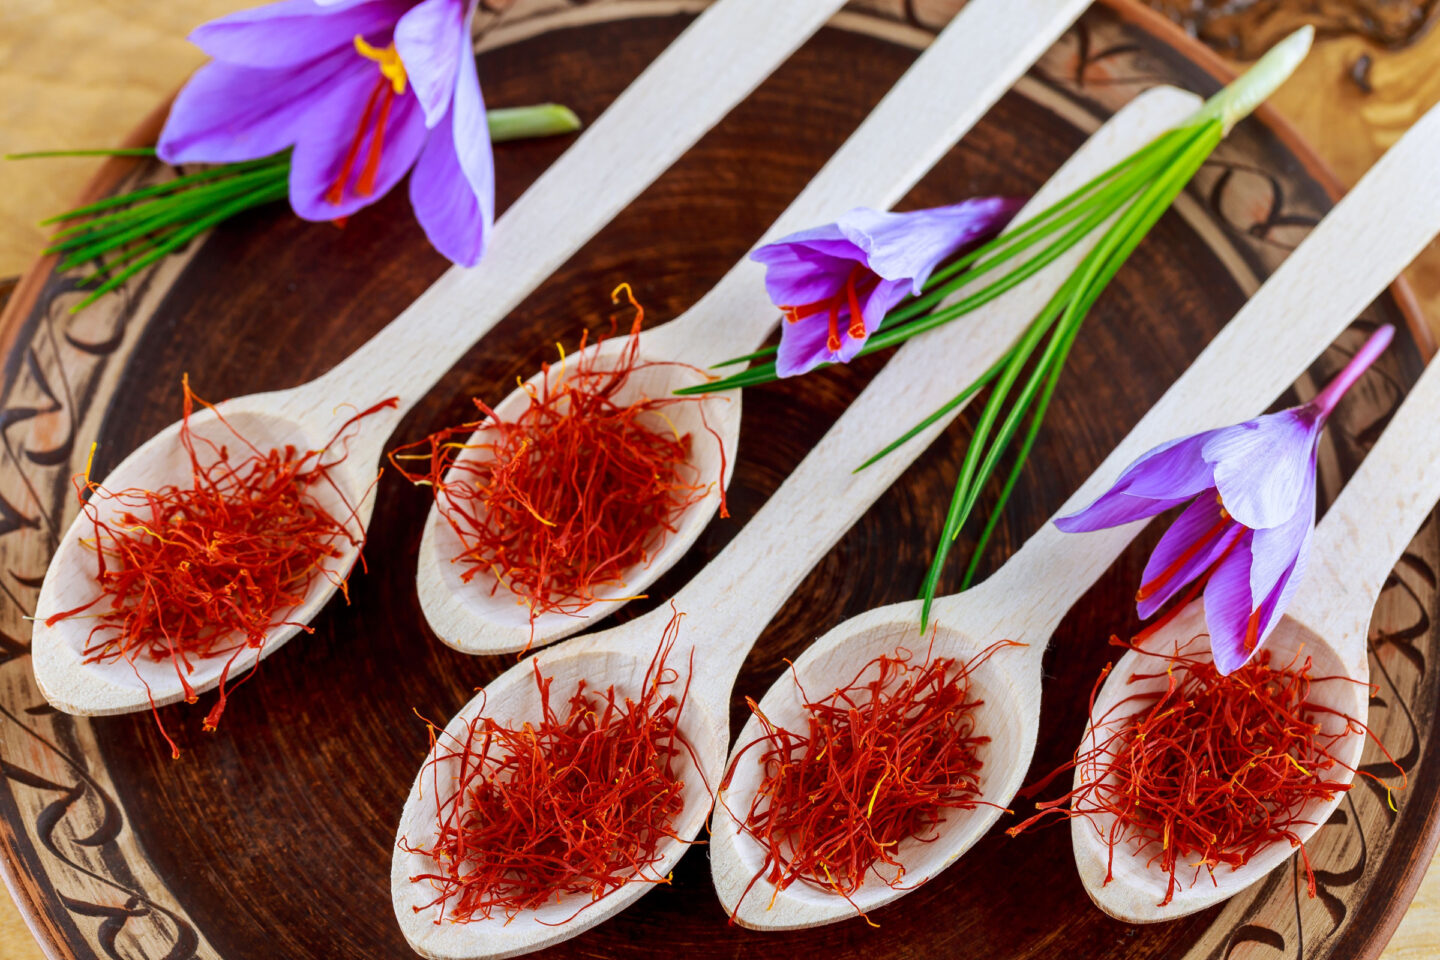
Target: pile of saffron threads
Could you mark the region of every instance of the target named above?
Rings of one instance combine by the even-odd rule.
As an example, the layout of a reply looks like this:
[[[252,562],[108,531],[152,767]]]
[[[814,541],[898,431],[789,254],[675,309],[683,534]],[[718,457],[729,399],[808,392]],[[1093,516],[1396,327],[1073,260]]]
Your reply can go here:
[[[84,664],[167,660],[173,667],[190,704],[198,698],[187,677],[200,662],[226,656],[217,701],[202,723],[206,730],[216,729],[232,690],[255,672],[226,688],[231,665],[247,649],[262,647],[270,630],[289,625],[311,628],[286,619],[304,600],[316,575],[327,576],[344,591],[345,580],[325,563],[343,555],[340,545],[361,546],[364,526],[328,471],[343,461],[345,436],[358,421],[398,402],[392,398],[348,419],[325,448],[301,452],[290,446],[262,451],[238,432],[213,406],[192,393],[187,377],[183,379],[183,421],[179,436],[191,463],[191,485],[107,491],[86,474],[76,477],[76,488],[93,535],[81,542],[94,553],[99,596],[85,605],[48,617],[46,626],[83,614],[95,620],[82,653]],[[190,423],[196,401],[213,411],[235,440],[239,452],[193,432]],[[326,484],[346,507],[346,516],[334,517],[313,494],[314,488]],[[177,759],[180,752],[156,714],[157,724]],[[107,520],[96,504],[103,499],[115,508]],[[326,460],[325,453],[340,447],[340,456]]]
[[[581,679],[562,716],[551,704],[552,677],[542,676],[538,662],[533,669],[543,709],[539,722],[507,727],[484,715],[470,722],[464,740],[436,748],[437,728],[431,723],[430,789],[436,802],[434,839],[415,846],[402,836],[399,849],[433,860],[437,870],[410,878],[433,886],[437,897],[414,911],[440,908],[435,922],[464,923],[499,915],[507,920],[571,894],[587,898],[576,914],[628,882],[669,883],[654,867],[664,858],[658,847],[665,839],[678,839],[671,826],[684,807],[684,783],[676,769],[680,753],[690,751],[678,728],[689,687],[689,675],[675,695],[680,676],[665,663],[676,642],[680,614],[671,621],[645,675],[638,700],[619,695],[612,685],[602,696],[589,692]]]
[[[623,584],[626,572],[643,564],[676,528],[679,517],[711,489],[690,466],[691,436],[678,434],[665,411],[699,399],[641,397],[627,404],[616,399],[636,372],[663,364],[639,360],[638,349],[643,312],[625,283],[614,294],[626,294],[635,314],[627,345],[612,365],[599,366],[583,335],[573,368],[544,366],[539,385],[525,384],[531,402],[512,420],[505,420],[478,398],[474,401],[483,419],[449,428],[391,452],[391,462],[409,481],[432,488],[436,506],[463,546],[452,562],[460,564],[462,583],[486,573],[493,577],[492,596],[504,586],[529,608],[531,628],[542,613],[579,614],[598,599],[597,590]],[[723,482],[725,456],[722,444],[719,482]],[[720,515],[727,516],[722,488]]]
[[[1091,698],[1093,746],[1024,792],[1032,795],[1065,770],[1080,769],[1081,785],[1060,798],[1036,804],[1039,813],[1007,831],[1012,837],[1047,819],[1087,818],[1102,835],[1108,848],[1106,883],[1112,880],[1115,852],[1126,847],[1169,876],[1161,907],[1173,900],[1181,871],[1193,868],[1192,885],[1205,871],[1214,883],[1216,867],[1239,868],[1269,846],[1282,841],[1300,849],[1311,898],[1316,895],[1314,872],[1297,829],[1311,824],[1303,811],[1313,801],[1324,801],[1349,789],[1349,782],[1327,779],[1327,772],[1345,766],[1333,752],[1346,737],[1370,734],[1364,723],[1311,700],[1314,684],[1357,682],[1345,677],[1312,677],[1309,657],[1276,665],[1266,649],[1229,676],[1221,675],[1209,658],[1185,655],[1179,645],[1172,654],[1142,651],[1167,663],[1164,672],[1134,675],[1133,684],[1165,678],[1166,688],[1125,697],[1103,716],[1094,717],[1094,700],[1110,669],[1103,670]],[[1345,721],[1336,732],[1325,733],[1321,723],[1328,715]],[[1138,643],[1112,638],[1114,644],[1139,651]]]
[[[776,725],[765,716],[753,700],[747,700],[765,733],[739,750],[721,786],[722,794],[744,752],[762,745],[762,781],[743,818],[730,811],[743,830],[764,848],[765,860],[744,894],[763,876],[779,891],[798,880],[845,897],[850,903],[871,870],[891,887],[900,888],[905,866],[895,857],[901,840],[933,841],[948,810],[969,810],[981,803],[979,748],[990,740],[977,734],[975,712],[982,704],[969,689],[973,671],[999,649],[1018,644],[1001,640],[962,665],[949,658],[930,657],[917,664],[903,647],[869,661],[849,684],[814,702],[799,688],[808,718],[804,735]],[[894,876],[885,880],[876,864],[887,865]]]

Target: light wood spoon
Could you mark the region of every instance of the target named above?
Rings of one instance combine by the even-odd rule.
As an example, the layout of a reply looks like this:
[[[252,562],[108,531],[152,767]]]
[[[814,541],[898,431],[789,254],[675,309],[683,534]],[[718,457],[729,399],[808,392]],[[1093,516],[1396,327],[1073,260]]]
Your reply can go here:
[[[1238,421],[1262,412],[1440,230],[1440,187],[1433,175],[1435,157],[1440,155],[1440,110],[1432,110],[1383,157],[1260,289],[1057,514],[1069,514],[1096,499],[1138,455],[1169,439]],[[981,798],[991,805],[949,815],[933,843],[901,843],[905,889],[894,889],[877,878],[857,892],[854,903],[868,911],[899,897],[949,866],[989,829],[1018,791],[1034,751],[1039,723],[1043,652],[1069,608],[1089,589],[1145,525],[1141,522],[1087,534],[1065,534],[1047,523],[992,577],[969,591],[937,600],[932,613],[935,629],[933,655],[965,662],[999,639],[1016,640],[1027,646],[996,652],[972,677],[973,690],[985,701],[977,716],[977,728],[992,741],[982,751]],[[855,908],[838,896],[798,883],[778,893],[762,878],[742,901],[741,894],[760,868],[763,850],[722,807],[712,821],[712,872],[722,903],[746,926],[769,929],[808,927],[855,916]],[[832,629],[795,661],[796,677],[814,697],[844,685],[865,662],[900,645],[927,650],[931,637],[919,637],[920,603],[913,601],[869,611]],[[777,725],[803,730],[805,713],[788,670],[759,703],[762,711]],[[740,757],[730,788],[721,800],[740,815],[748,808],[759,780],[758,749]],[[753,716],[736,743],[744,745],[762,734]]]
[[[1308,573],[1288,611],[1265,644],[1277,664],[1289,663],[1296,656],[1313,658],[1312,676],[1350,678],[1314,684],[1310,700],[1365,723],[1369,704],[1368,625],[1388,575],[1440,496],[1440,365],[1431,363],[1322,521],[1315,534]],[[1072,843],[1077,867],[1088,894],[1105,913],[1133,923],[1157,922],[1191,914],[1238,893],[1296,854],[1289,841],[1270,845],[1238,869],[1217,868],[1213,884],[1208,873],[1180,879],[1171,902],[1162,907],[1169,875],[1144,866],[1146,858],[1117,851],[1113,881],[1105,884],[1107,849],[1097,829],[1108,829],[1109,819],[1100,815],[1092,825],[1081,819],[1072,820]],[[1203,601],[1197,599],[1142,644],[1145,649],[1210,659]],[[1096,717],[1113,710],[1120,699],[1154,688],[1152,682],[1125,682],[1137,672],[1164,671],[1168,661],[1129,651],[1116,664],[1095,701]],[[1363,733],[1353,733],[1330,750],[1340,764],[1325,772],[1325,780],[1349,785],[1367,739]],[[1311,801],[1298,816],[1309,824],[1295,827],[1295,834],[1305,843],[1326,823],[1345,794],[1337,791],[1330,799]],[[1327,735],[1342,731],[1346,723],[1334,716],[1320,719]],[[1086,730],[1082,750],[1095,745],[1094,730]],[[1127,716],[1123,710],[1111,714],[1117,722]]]
[[[858,206],[886,209],[901,198],[986,112],[1088,4],[1088,0],[970,0],[763,236],[761,244],[828,221]],[[721,500],[717,486],[688,508],[660,547],[618,583],[596,591],[599,599],[580,613],[544,612],[531,623],[530,608],[488,573],[463,582],[457,558],[465,550],[450,524],[434,505],[429,513],[417,564],[417,590],[426,619],[443,642],[466,653],[489,654],[519,651],[579,632],[641,593],[685,554],[711,520]],[[677,361],[681,364],[648,368],[633,376],[617,400],[625,404],[640,396],[660,396],[703,379],[698,369],[756,349],[780,320],[766,293],[763,266],[745,257],[682,317],[641,333],[639,352],[641,361]],[[741,422],[740,391],[732,391],[674,407],[670,412],[676,429],[693,437],[690,467],[702,482],[721,478],[721,444],[733,469]],[[525,390],[517,388],[495,408],[501,419],[513,419],[531,402]],[[602,369],[626,347],[626,338],[615,338],[589,350]],[[462,458],[462,464],[492,454],[476,449]],[[488,429],[482,427],[468,443],[483,443]]]
[[[752,644],[805,575],[944,426],[857,475],[850,473],[864,453],[884,445],[899,425],[914,422],[954,394],[955,385],[980,374],[999,357],[1092,246],[1084,242],[1028,281],[960,322],[947,325],[909,343],[855,401],[756,516],[706,568],[674,597],[675,608],[688,613],[668,663],[676,668],[693,661],[693,682],[680,724],[700,770],[685,769],[685,807],[672,827],[679,838],[695,838],[705,821],[729,745],[728,713],[731,689]],[[438,924],[433,909],[415,912],[435,897],[430,887],[409,878],[433,870],[433,862],[397,847],[392,859],[392,898],[399,924],[412,947],[423,956],[444,960],[505,957],[538,949],[574,936],[620,911],[652,886],[631,882],[576,914],[587,898],[570,897],[514,918]],[[553,690],[567,697],[581,678],[590,686],[614,684],[619,694],[635,694],[672,613],[667,604],[633,621],[539,651],[495,679],[448,723],[440,742],[451,747],[481,713],[508,725],[533,720],[539,715],[534,669],[553,678]],[[1160,87],[1137,98],[1093,136],[1029,203],[1028,212],[1044,209],[1194,111],[1198,97]],[[435,828],[434,776],[444,785],[450,772],[444,763],[432,771],[433,751],[412,785],[396,835],[414,845],[428,844]],[[653,874],[667,875],[689,845],[667,840]]]
[[[405,414],[467,350],[681,155],[823,24],[843,0],[776,3],[771,0],[720,0],[702,13],[618,98],[495,224],[485,259],[474,269],[451,268],[404,312],[347,359],[316,380],[287,390],[237,397],[218,405],[233,426],[261,449],[293,443],[300,450],[321,448],[354,411],[395,395],[399,406],[367,418],[348,446],[348,457],[330,473],[351,503],[359,503],[358,522],[368,523],[374,501],[368,497],[388,436]],[[91,531],[82,514],[68,529],[50,563],[36,608],[32,650],[37,683],[51,705],[73,714],[104,715],[149,708],[146,687],[158,706],[184,697],[181,681],[171,664],[146,661],[84,664],[82,653],[93,621],[77,616],[46,627],[45,618],[83,605],[97,596],[94,553],[79,541]],[[176,422],[126,457],[102,482],[108,491],[190,484],[190,469]],[[304,603],[284,619],[304,623],[314,617],[335,592],[332,578],[316,576]],[[230,668],[235,677],[295,635],[298,626],[272,629],[262,647],[245,650]],[[227,658],[198,662],[188,681],[197,692],[215,687]],[[195,435],[233,441],[210,413],[201,413],[190,420]],[[334,562],[335,580],[349,572],[359,553],[352,547]],[[101,498],[93,501],[103,517],[114,513],[114,503]],[[343,505],[325,503],[335,516],[349,516]]]

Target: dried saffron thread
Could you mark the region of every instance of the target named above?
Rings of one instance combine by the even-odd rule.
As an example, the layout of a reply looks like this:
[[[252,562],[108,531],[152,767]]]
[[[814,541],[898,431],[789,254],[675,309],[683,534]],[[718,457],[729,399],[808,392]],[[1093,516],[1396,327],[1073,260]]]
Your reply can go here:
[[[965,663],[929,656],[917,665],[904,647],[869,661],[850,682],[819,701],[811,701],[795,678],[807,717],[807,733],[797,733],[774,724],[751,699],[746,701],[766,732],[738,751],[722,785],[722,795],[743,754],[761,745],[762,781],[743,817],[729,811],[741,828],[762,846],[766,857],[744,896],[762,876],[779,891],[799,880],[852,900],[871,871],[890,886],[899,889],[905,868],[896,855],[901,840],[934,841],[948,810],[971,810],[981,802],[979,748],[990,740],[977,734],[975,712],[983,703],[971,695],[972,672],[999,649],[1020,644],[1001,640]],[[890,867],[894,877],[883,877],[879,865]]]
[[[509,919],[572,894],[587,898],[576,914],[628,882],[669,883],[654,867],[664,858],[658,847],[666,839],[686,842],[674,832],[673,823],[684,807],[684,782],[677,768],[681,751],[690,752],[678,728],[691,681],[688,675],[678,697],[666,690],[679,682],[678,672],[665,665],[677,639],[681,615],[675,614],[644,676],[639,699],[619,696],[613,686],[597,697],[580,680],[563,716],[550,705],[552,679],[533,667],[543,710],[539,722],[510,727],[480,715],[452,745],[437,749],[437,728],[431,723],[430,787],[436,802],[433,840],[415,846],[402,836],[399,849],[432,860],[436,870],[411,877],[411,881],[432,884],[437,897],[414,911],[440,908],[435,920],[463,923],[499,915]]]
[[[504,586],[529,608],[531,628],[542,613],[577,615],[601,598],[596,591],[622,584],[631,569],[646,564],[687,508],[706,496],[711,487],[693,474],[690,435],[679,435],[665,411],[695,400],[670,396],[623,402],[616,399],[633,376],[644,369],[672,364],[639,360],[639,334],[644,312],[624,284],[614,294],[624,292],[635,311],[629,339],[613,366],[599,366],[598,351],[585,352],[587,332],[572,367],[544,365],[539,385],[525,385],[531,401],[514,420],[505,420],[478,398],[474,401],[483,419],[449,428],[392,452],[391,461],[412,483],[431,486],[436,506],[463,546],[452,562],[459,564],[463,583],[485,573],[493,577],[492,596]],[[727,516],[723,486],[725,452],[719,436],[705,421],[701,406],[702,422],[720,447],[720,515]]]
[[[172,664],[188,703],[198,698],[188,678],[200,662],[224,656],[217,701],[202,723],[206,730],[216,729],[230,694],[259,668],[227,687],[231,665],[246,649],[262,648],[269,632],[283,626],[311,627],[288,619],[304,600],[316,575],[326,576],[344,591],[345,578],[325,563],[344,555],[339,546],[363,547],[364,531],[356,510],[328,472],[345,459],[347,434],[362,419],[399,403],[394,397],[346,419],[326,447],[301,453],[292,446],[262,451],[238,432],[214,406],[195,395],[183,377],[183,418],[179,437],[191,465],[191,485],[109,491],[90,479],[88,470],[75,478],[76,491],[94,535],[81,542],[95,553],[98,596],[86,605],[48,617],[47,627],[100,606],[82,652],[84,664],[129,662],[153,700],[136,664],[141,659]],[[213,412],[240,447],[241,456],[233,456],[227,446],[194,433],[190,423],[196,401]],[[323,483],[346,508],[339,518],[326,509],[313,493]],[[103,518],[97,500],[110,501],[116,508],[109,520]],[[155,713],[157,724],[176,758],[180,752]],[[327,461],[324,454],[339,447],[340,455]]]
[[[1103,671],[1090,697],[1092,747],[1024,792],[1032,795],[1064,770],[1079,769],[1081,785],[1057,799],[1036,803],[1038,813],[1006,832],[1014,836],[1046,820],[1084,818],[1093,824],[1108,846],[1106,884],[1112,880],[1116,850],[1126,848],[1169,876],[1161,907],[1173,901],[1182,867],[1194,867],[1193,885],[1205,871],[1214,883],[1216,867],[1237,869],[1274,843],[1287,842],[1300,850],[1311,898],[1316,895],[1315,876],[1298,829],[1313,824],[1304,817],[1307,805],[1347,791],[1352,783],[1326,778],[1337,766],[1358,773],[1335,756],[1337,746],[1353,734],[1374,736],[1362,722],[1314,701],[1310,694],[1315,683],[1356,682],[1345,677],[1312,677],[1310,657],[1275,666],[1267,649],[1226,678],[1209,659],[1183,654],[1184,643],[1165,655],[1113,638],[1111,642],[1167,662],[1165,672],[1134,675],[1128,682],[1139,683],[1165,678],[1166,688],[1132,694],[1097,718],[1094,702],[1110,668]],[[1328,716],[1344,721],[1342,728],[1327,734],[1321,722]]]

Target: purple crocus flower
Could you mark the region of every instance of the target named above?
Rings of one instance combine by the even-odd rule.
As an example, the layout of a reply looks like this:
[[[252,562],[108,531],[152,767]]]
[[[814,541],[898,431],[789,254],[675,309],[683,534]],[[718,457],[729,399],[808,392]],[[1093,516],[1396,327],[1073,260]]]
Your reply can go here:
[[[432,245],[454,262],[471,266],[480,259],[493,217],[493,167],[487,123],[468,29],[477,0],[282,0],[215,20],[198,28],[189,38],[215,60],[198,71],[177,97],[158,144],[158,155],[168,163],[221,163],[257,159],[293,147],[289,194],[292,207],[301,218],[318,221],[342,219],[383,196],[413,167],[409,191],[414,211]]]
[[[804,373],[825,362],[849,362],[887,313],[908,294],[918,294],[933,270],[969,242],[995,234],[1021,206],[1021,200],[993,197],[972,199],[954,205],[902,213],[857,208],[843,215],[834,223],[798,232],[754,250],[751,259],[766,265],[766,292],[786,317],[777,359],[777,372],[782,378]]]
[[[1148,619],[1191,582],[1203,577],[1205,613],[1214,662],[1221,673],[1229,674],[1247,663],[1275,627],[1304,575],[1315,524],[1316,452],[1324,423],[1342,396],[1388,345],[1395,330],[1387,324],[1375,332],[1341,372],[1311,401],[1301,406],[1162,444],[1128,467],[1112,488],[1084,510],[1055,522],[1065,532],[1085,532],[1129,523],[1189,503],[1159,541],[1145,568],[1137,599],[1138,615]]]

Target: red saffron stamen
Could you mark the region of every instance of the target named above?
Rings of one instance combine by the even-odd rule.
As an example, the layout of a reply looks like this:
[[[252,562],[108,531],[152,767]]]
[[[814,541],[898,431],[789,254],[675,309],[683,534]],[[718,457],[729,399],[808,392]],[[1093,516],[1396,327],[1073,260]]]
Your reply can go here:
[[[793,323],[824,312],[828,314],[827,349],[836,353],[841,348],[839,317],[842,309],[848,310],[849,318],[847,333],[853,339],[862,339],[867,336],[859,298],[879,284],[878,277],[860,263],[856,263],[847,276],[846,281],[836,293],[824,299],[807,304],[781,307],[782,314],[787,322]]]
[[[852,339],[864,339],[867,335],[864,324],[864,319],[856,288],[856,278],[860,271],[859,264],[851,273],[847,279],[845,288],[850,312],[850,326],[848,332]]]
[[[1352,783],[1327,778],[1327,772],[1345,766],[1335,755],[1341,742],[1353,735],[1373,735],[1363,723],[1312,700],[1312,685],[1323,682],[1354,682],[1342,677],[1312,677],[1310,658],[1273,666],[1268,649],[1227,677],[1208,658],[1186,655],[1178,648],[1173,654],[1147,653],[1166,662],[1165,671],[1134,675],[1131,684],[1165,680],[1164,688],[1131,694],[1104,716],[1095,717],[1095,697],[1109,670],[1102,673],[1091,699],[1092,746],[1025,792],[1031,793],[1065,770],[1080,769],[1082,785],[1057,799],[1037,803],[1037,814],[1007,831],[1012,837],[1046,820],[1085,818],[1097,828],[1109,849],[1112,880],[1115,851],[1126,849],[1169,876],[1161,907],[1173,900],[1182,868],[1194,866],[1192,884],[1222,865],[1238,869],[1265,848],[1281,841],[1301,849],[1311,898],[1315,896],[1315,877],[1297,829],[1308,825],[1306,806],[1348,790]],[[1329,717],[1343,722],[1327,731],[1321,723]],[[1112,637],[1114,643],[1134,650],[1135,645]]]
[[[1136,595],[1136,601],[1143,601],[1159,591],[1189,562],[1207,545],[1224,531],[1233,522],[1227,512],[1222,508],[1220,518],[1217,523],[1192,543],[1168,566],[1156,576],[1141,586]]]
[[[365,108],[359,121],[338,175],[324,195],[326,201],[332,205],[340,204],[354,164],[357,158],[378,99],[383,92],[390,88],[390,82],[382,76],[377,82],[367,100]]]
[[[360,420],[399,402],[394,397],[348,419],[323,449],[301,452],[292,447],[262,451],[237,431],[212,405],[194,395],[186,377],[182,381],[184,401],[180,441],[190,457],[191,485],[109,492],[83,474],[75,478],[76,491],[94,535],[83,542],[96,554],[99,597],[87,605],[49,617],[48,626],[104,602],[82,652],[84,663],[167,662],[173,666],[188,703],[197,699],[188,677],[200,662],[225,657],[215,705],[203,721],[205,730],[216,729],[230,694],[258,669],[258,663],[240,680],[230,684],[229,669],[245,649],[261,648],[271,630],[296,624],[288,618],[304,602],[317,575],[328,577],[344,590],[343,573],[328,562],[345,555],[339,544],[363,547],[364,528],[329,473],[345,456],[323,461],[326,450],[343,449],[347,432]],[[197,401],[215,413],[244,455],[235,458],[225,445],[193,432],[189,423]],[[346,509],[336,517],[313,494],[321,484],[339,496]],[[112,501],[119,509],[109,520],[101,518],[98,499]],[[156,713],[156,721],[176,757],[180,754]]]
[[[366,162],[357,180],[356,193],[360,196],[369,196],[374,192],[376,175],[381,158],[387,121],[395,99],[395,94],[392,86],[386,85],[384,97],[381,103],[379,114],[371,140]]]
[[[1259,628],[1261,610],[1257,607],[1248,618],[1246,633],[1243,639],[1243,649],[1248,653],[1253,652],[1258,642]]]
[[[668,396],[623,403],[615,399],[635,374],[658,364],[638,358],[643,310],[630,299],[636,311],[626,347],[602,368],[582,337],[580,355],[554,377],[548,364],[526,408],[512,420],[501,419],[489,405],[474,401],[485,419],[448,428],[391,453],[392,464],[413,483],[431,485],[437,507],[464,547],[454,558],[466,582],[483,573],[494,577],[492,595],[504,587],[529,607],[531,624],[544,613],[578,614],[597,600],[601,588],[622,584],[633,568],[645,564],[677,526],[681,514],[708,493],[711,485],[695,475],[691,460],[691,436],[677,434],[666,412],[696,399]],[[466,446],[474,432],[483,428],[478,443]],[[728,516],[721,486],[721,516]],[[720,447],[722,483],[725,451]],[[718,444],[720,436],[705,425]]]
[[[905,872],[896,850],[903,839],[933,840],[948,810],[969,810],[981,803],[979,748],[990,740],[976,733],[975,711],[983,703],[970,694],[972,672],[999,649],[1020,644],[1001,640],[962,665],[947,657],[916,664],[904,648],[870,661],[849,684],[816,702],[799,690],[808,717],[805,734],[774,725],[752,700],[747,701],[766,732],[739,751],[720,788],[724,791],[743,753],[762,745],[763,779],[747,811],[731,816],[765,849],[765,858],[750,887],[762,877],[780,890],[798,881],[851,899],[879,863],[887,866],[894,877],[881,881],[898,888]]]
[[[670,877],[657,872],[660,842],[674,837],[673,821],[684,808],[680,756],[691,751],[678,728],[689,686],[689,675],[676,697],[677,671],[666,664],[679,633],[678,612],[667,628],[635,698],[607,689],[602,697],[589,693],[580,680],[563,716],[550,705],[552,679],[533,669],[542,707],[539,721],[510,727],[483,716],[471,722],[464,738],[435,751],[438,727],[429,724],[434,758],[428,764],[430,790],[436,801],[434,837],[417,845],[401,837],[399,849],[432,860],[435,870],[409,878],[433,886],[437,897],[414,911],[439,908],[435,922],[464,923],[499,915],[509,919],[571,895],[578,900],[576,914],[628,882],[669,883]]]

